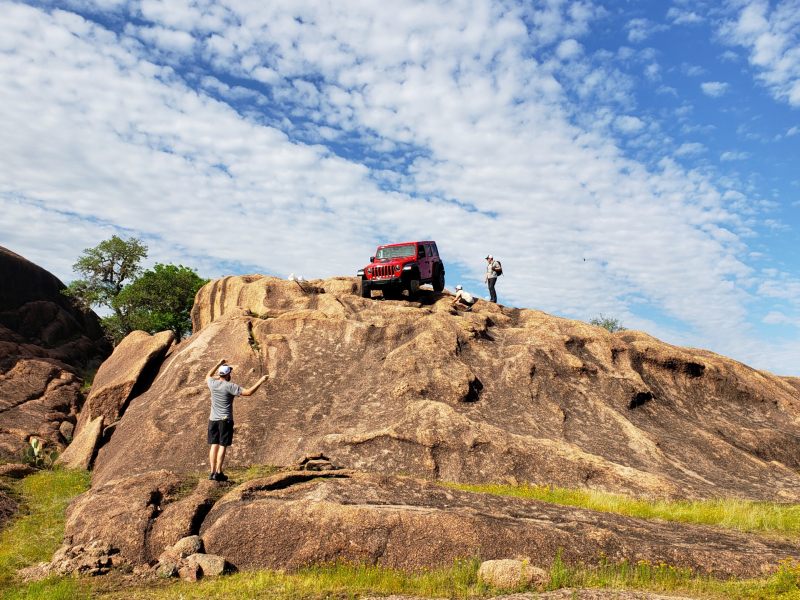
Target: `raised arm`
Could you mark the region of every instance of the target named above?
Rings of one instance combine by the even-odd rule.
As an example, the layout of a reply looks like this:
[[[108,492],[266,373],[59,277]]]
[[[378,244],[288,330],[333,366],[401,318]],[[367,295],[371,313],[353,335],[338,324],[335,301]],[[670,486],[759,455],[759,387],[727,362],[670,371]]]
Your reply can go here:
[[[250,396],[268,379],[269,375],[264,375],[251,387],[243,390],[241,394],[243,396]]]
[[[227,363],[225,359],[221,359],[207,374],[206,379],[213,378],[220,366]]]

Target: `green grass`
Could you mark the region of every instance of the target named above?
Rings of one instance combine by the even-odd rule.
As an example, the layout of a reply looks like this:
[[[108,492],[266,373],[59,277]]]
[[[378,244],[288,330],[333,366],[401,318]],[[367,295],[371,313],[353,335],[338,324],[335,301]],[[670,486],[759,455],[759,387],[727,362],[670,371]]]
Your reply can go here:
[[[208,598],[268,598],[276,600],[313,600],[327,598],[358,598],[364,595],[375,595],[404,594],[424,597],[473,598],[488,597],[489,588],[477,582],[478,561],[458,561],[453,567],[413,573],[383,567],[338,564],[307,568],[291,574],[273,571],[244,572],[216,579],[201,580],[197,583],[176,582],[168,587],[156,589],[136,588],[110,594],[113,598],[203,599]]]
[[[146,599],[183,600],[213,598],[239,599],[268,598],[279,600],[309,600],[359,598],[368,595],[382,596],[394,594],[410,595],[426,598],[449,598],[463,600],[494,597],[504,592],[489,587],[477,581],[478,560],[459,561],[451,568],[412,573],[381,567],[345,565],[330,565],[304,569],[294,573],[270,571],[245,572],[217,579],[203,580],[197,583],[174,582],[165,586],[128,588],[104,593],[95,593],[95,597],[119,599]],[[763,600],[800,600],[800,567],[795,563],[785,562],[774,575],[760,579],[742,580],[722,580],[666,565],[654,565],[647,562],[612,564],[603,561],[597,566],[567,565],[557,556],[550,569],[547,590],[567,588],[586,588],[646,591],[712,599]]]
[[[800,505],[758,502],[736,499],[702,500],[692,501],[642,500],[615,494],[589,490],[575,490],[544,486],[489,484],[474,485],[447,483],[447,487],[464,491],[539,500],[551,503],[625,515],[634,517],[710,525],[750,532],[770,533],[797,536],[800,531]]]
[[[53,579],[31,585],[21,586],[14,583],[13,578],[18,569],[43,561],[48,561],[62,542],[64,530],[64,512],[71,499],[89,488],[90,474],[82,471],[54,470],[38,472],[10,485],[12,491],[21,502],[20,511],[0,534],[0,596],[4,598],[67,598],[79,596],[77,584],[73,580]]]

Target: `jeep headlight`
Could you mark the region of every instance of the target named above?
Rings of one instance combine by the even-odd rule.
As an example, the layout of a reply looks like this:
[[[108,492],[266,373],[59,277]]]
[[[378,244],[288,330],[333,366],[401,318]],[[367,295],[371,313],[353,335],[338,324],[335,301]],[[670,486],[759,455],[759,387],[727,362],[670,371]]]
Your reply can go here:
[[[402,270],[404,271],[408,271],[412,270],[413,265],[409,264],[406,264],[403,268]]]
[[[362,269],[357,271],[357,277],[363,277],[364,275],[364,270]]]

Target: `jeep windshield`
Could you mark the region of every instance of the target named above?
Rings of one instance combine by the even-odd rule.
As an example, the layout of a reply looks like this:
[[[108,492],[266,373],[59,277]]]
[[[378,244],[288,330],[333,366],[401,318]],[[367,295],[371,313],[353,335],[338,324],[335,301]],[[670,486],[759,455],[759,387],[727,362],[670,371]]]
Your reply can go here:
[[[407,245],[385,247],[377,249],[376,259],[381,260],[408,257],[412,257],[416,255],[416,246],[412,244]]]

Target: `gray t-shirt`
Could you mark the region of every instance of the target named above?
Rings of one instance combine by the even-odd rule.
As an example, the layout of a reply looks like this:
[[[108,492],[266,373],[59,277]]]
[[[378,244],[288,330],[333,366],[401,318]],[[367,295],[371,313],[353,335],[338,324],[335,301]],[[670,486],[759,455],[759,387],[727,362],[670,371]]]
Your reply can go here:
[[[216,421],[227,419],[233,420],[233,401],[235,397],[242,394],[242,388],[238,385],[224,380],[209,378],[207,384],[211,392],[211,410],[209,420]]]
[[[499,261],[493,260],[490,264],[487,260],[487,279],[496,278],[498,275],[495,269],[500,267]]]

